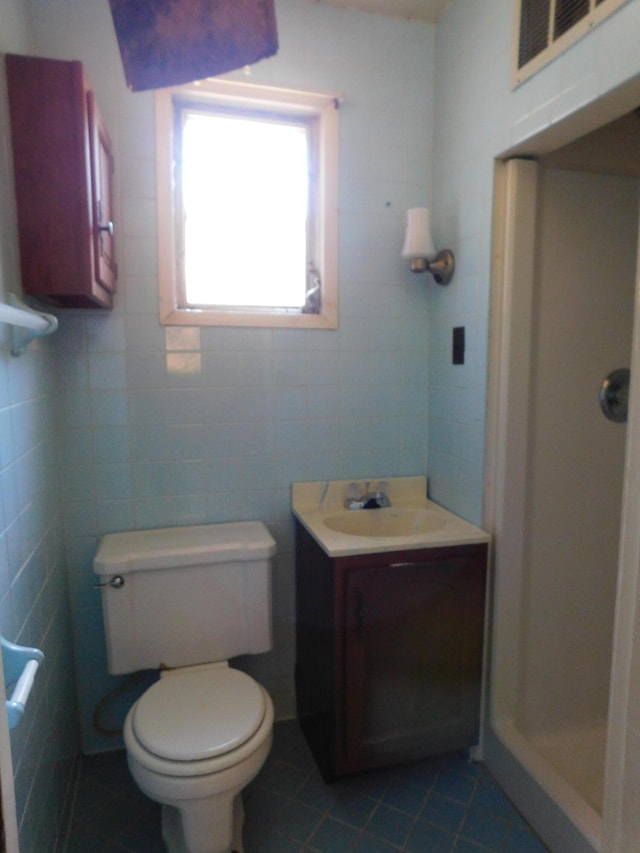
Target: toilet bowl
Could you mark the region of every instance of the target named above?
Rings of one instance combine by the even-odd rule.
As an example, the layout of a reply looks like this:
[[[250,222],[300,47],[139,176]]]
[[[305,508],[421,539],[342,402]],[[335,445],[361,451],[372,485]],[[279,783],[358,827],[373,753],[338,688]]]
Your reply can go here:
[[[242,838],[243,813],[241,791],[259,772],[270,750],[274,715],[272,702],[267,692],[247,675],[220,663],[170,671],[147,691],[131,708],[125,720],[124,737],[130,771],[139,788],[151,799],[162,804],[162,835],[170,853],[243,853]]]

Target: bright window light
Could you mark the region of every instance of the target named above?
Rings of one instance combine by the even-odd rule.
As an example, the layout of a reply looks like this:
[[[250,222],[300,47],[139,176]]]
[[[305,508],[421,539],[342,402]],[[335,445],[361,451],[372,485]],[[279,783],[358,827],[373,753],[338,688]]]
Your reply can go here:
[[[182,111],[181,183],[184,232],[184,285],[186,305],[293,309],[299,311],[304,306],[308,283],[307,241],[309,197],[309,133],[305,124],[261,117],[255,118],[189,108]]]
[[[213,77],[182,86],[158,90],[155,95],[157,179],[159,317],[162,325],[191,327],[206,326],[313,329],[336,329],[338,317],[338,188],[340,95],[281,88]]]

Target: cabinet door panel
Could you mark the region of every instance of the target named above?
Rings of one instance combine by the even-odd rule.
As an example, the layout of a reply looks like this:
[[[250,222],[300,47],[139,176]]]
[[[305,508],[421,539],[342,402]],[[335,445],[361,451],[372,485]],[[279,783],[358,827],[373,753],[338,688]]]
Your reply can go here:
[[[116,288],[116,268],[114,252],[114,219],[112,181],[113,171],[113,160],[111,142],[102,120],[92,92],[88,90],[87,94],[91,160],[91,182],[93,218],[94,272],[96,282],[110,292],[114,292]]]
[[[484,575],[483,566],[467,558],[445,557],[437,561],[351,570],[345,575],[345,663],[346,729],[345,750],[348,765],[371,766],[423,755],[472,745],[477,737],[482,650]]]

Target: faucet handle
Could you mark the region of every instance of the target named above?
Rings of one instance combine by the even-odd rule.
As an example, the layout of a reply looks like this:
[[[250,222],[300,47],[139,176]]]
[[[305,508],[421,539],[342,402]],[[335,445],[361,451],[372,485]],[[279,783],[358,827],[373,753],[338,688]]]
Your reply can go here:
[[[388,495],[388,491],[390,487],[387,481],[382,480],[377,483],[375,495],[378,507],[391,507],[391,503]]]
[[[351,482],[348,487],[346,494],[346,498],[352,500],[356,500],[362,497],[363,491],[359,483],[355,482]]]
[[[364,493],[360,485],[356,482],[351,482],[347,488],[344,505],[347,509],[358,509],[362,508],[362,505]]]

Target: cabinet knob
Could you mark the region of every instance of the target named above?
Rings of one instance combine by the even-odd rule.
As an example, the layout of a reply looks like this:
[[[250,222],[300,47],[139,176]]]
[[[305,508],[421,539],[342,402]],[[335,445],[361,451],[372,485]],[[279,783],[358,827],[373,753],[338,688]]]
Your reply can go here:
[[[114,225],[112,221],[109,221],[105,224],[99,225],[97,229],[101,232],[107,232],[112,237],[114,233]]]

